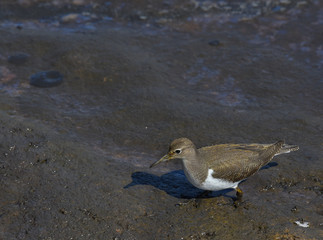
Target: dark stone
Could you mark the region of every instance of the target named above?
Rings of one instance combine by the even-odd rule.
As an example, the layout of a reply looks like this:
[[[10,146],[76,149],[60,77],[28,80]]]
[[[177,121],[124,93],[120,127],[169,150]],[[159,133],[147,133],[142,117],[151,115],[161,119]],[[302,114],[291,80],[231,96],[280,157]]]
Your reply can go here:
[[[12,55],[8,57],[8,62],[15,65],[21,65],[28,61],[29,56],[28,54],[22,53],[18,53],[13,55]]]
[[[210,46],[219,46],[220,45],[220,41],[216,40],[213,40],[208,43]]]
[[[30,84],[39,87],[53,87],[58,85],[62,83],[63,79],[63,75],[60,72],[56,71],[45,71],[43,72],[39,72],[35,74],[30,77]]]

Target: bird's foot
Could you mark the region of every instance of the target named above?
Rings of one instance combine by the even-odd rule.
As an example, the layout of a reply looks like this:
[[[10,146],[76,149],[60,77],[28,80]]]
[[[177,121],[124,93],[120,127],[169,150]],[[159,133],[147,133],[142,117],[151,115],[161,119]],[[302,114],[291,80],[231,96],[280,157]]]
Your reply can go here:
[[[247,201],[243,201],[241,200],[239,201],[235,200],[233,203],[233,207],[237,209],[239,208],[239,209],[243,208],[244,209],[249,209],[250,205],[251,204]]]
[[[240,200],[234,199],[233,204],[234,207],[237,208],[241,206],[244,202]]]

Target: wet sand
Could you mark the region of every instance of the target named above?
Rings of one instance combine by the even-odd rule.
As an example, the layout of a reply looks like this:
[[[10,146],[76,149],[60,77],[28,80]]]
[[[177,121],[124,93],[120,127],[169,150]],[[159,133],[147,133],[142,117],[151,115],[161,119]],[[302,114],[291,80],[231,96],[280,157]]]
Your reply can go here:
[[[101,8],[95,8],[87,1],[77,1],[68,8],[65,1],[57,1],[66,7],[38,5],[3,5],[0,24],[0,155],[0,239],[291,239],[321,239],[323,234],[322,176],[323,93],[322,70],[322,5],[318,2],[278,4],[266,8],[263,1],[254,1],[255,8],[233,5],[225,11],[224,6],[215,7],[197,0],[194,6],[175,1],[167,5],[146,7],[146,3],[126,3],[123,11],[116,1]],[[244,202],[236,209],[233,204],[234,191],[216,192],[207,198],[199,199],[197,207],[192,201],[182,207],[177,205],[199,195],[201,191],[190,185],[180,169],[179,163],[168,163],[149,170],[149,165],[166,153],[170,142],[177,137],[189,137],[198,147],[221,143],[270,143],[280,139],[301,146],[299,151],[276,157],[271,164],[239,185],[244,192]],[[29,78],[36,72],[58,70],[64,77],[62,84],[47,89],[29,85]],[[42,11],[51,7],[52,11],[44,20]],[[20,10],[35,9],[35,15]],[[24,56],[8,62],[9,56]]]

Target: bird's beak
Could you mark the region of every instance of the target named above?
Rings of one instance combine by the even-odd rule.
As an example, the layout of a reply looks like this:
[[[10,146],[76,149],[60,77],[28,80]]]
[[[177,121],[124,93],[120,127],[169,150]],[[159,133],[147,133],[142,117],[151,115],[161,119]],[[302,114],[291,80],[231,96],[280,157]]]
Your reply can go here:
[[[165,162],[170,160],[173,159],[173,156],[169,153],[167,154],[157,161],[153,163],[150,167],[151,168],[162,162]]]

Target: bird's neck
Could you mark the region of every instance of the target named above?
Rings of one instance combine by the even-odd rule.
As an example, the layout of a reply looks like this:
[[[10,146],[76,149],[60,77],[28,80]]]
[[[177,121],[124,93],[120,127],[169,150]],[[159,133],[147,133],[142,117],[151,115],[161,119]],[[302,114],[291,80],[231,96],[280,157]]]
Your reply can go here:
[[[189,177],[189,179],[191,183],[193,178],[194,179],[198,181],[203,181],[206,179],[208,170],[206,164],[202,161],[200,161],[197,150],[195,153],[182,160],[183,168],[184,172],[188,179]]]

